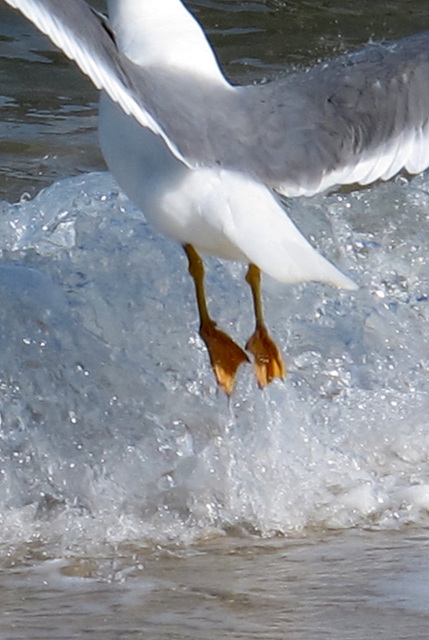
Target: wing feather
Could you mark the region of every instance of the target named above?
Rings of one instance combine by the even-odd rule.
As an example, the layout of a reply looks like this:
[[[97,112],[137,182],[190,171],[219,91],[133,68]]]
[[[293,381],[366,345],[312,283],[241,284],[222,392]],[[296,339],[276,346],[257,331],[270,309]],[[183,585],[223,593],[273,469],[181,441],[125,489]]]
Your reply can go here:
[[[162,127],[145,108],[142,100],[138,100],[130,87],[130,80],[124,68],[127,64],[126,58],[118,51],[112,34],[105,19],[82,0],[4,0],[12,7],[18,10],[26,17],[71,59],[75,61],[83,73],[88,76],[97,89],[105,91],[113,101],[117,103],[127,115],[131,115],[143,126],[148,128],[163,139],[174,155],[184,162],[184,160],[174,143],[167,137]]]

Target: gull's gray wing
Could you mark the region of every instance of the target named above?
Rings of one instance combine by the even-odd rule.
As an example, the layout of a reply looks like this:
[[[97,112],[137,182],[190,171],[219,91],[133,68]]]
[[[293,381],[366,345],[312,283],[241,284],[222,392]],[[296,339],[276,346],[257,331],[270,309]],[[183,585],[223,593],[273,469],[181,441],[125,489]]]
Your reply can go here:
[[[367,184],[378,179],[387,180],[403,168],[411,173],[418,173],[429,167],[429,31],[388,45],[371,45],[359,53],[342,57],[330,62],[259,87],[247,87],[242,89],[242,100],[251,115],[250,129],[255,129],[257,123],[264,122],[264,130],[256,142],[255,155],[264,158],[264,166],[257,166],[258,175],[285,195],[311,194],[339,184]]]
[[[228,90],[206,80],[164,70],[143,70],[129,66],[127,72],[136,95],[143,96],[145,107],[177,147],[190,166],[218,166],[250,174],[286,196],[311,195],[336,185],[357,183],[367,184],[378,179],[388,179],[403,169],[415,174],[429,167],[429,32],[386,45],[370,45],[359,53],[342,56],[332,61],[266,84],[238,87]]]

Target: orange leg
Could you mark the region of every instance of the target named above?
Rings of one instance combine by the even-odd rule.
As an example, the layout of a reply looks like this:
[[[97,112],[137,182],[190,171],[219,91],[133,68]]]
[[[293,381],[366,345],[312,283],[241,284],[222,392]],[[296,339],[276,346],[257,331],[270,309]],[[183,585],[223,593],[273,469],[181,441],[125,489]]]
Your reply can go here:
[[[254,363],[256,376],[258,384],[261,389],[268,385],[274,377],[285,378],[285,368],[282,357],[278,348],[269,335],[263,319],[263,315],[260,284],[261,280],[260,269],[253,264],[250,264],[246,277],[246,281],[250,285],[252,293],[256,323],[255,331],[246,344],[246,349],[252,353],[255,359]]]
[[[236,373],[241,363],[250,361],[245,353],[227,334],[217,329],[216,324],[210,317],[207,307],[204,288],[204,267],[200,257],[192,245],[188,244],[183,246],[189,260],[189,272],[194,281],[200,321],[200,328],[199,333],[206,345],[217,382],[227,395],[232,395]]]

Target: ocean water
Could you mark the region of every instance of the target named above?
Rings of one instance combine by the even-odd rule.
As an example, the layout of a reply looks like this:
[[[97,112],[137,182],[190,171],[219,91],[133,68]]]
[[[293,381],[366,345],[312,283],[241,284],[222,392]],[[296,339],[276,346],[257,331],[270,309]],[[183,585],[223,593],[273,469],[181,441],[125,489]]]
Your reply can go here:
[[[72,97],[64,98],[65,79],[56,90],[58,103],[46,113],[50,97],[42,95],[40,110],[31,104],[20,75],[20,115],[6,91],[3,111],[5,157],[0,210],[0,638],[280,638],[428,638],[429,409],[429,268],[426,248],[429,240],[429,179],[427,175],[286,203],[288,213],[313,243],[360,285],[356,292],[342,292],[317,284],[286,287],[264,279],[266,319],[283,352],[289,376],[259,392],[250,365],[242,367],[231,400],[217,390],[198,328],[192,285],[181,249],[153,232],[103,168],[95,145],[95,94],[80,87],[77,73],[72,82]],[[308,28],[301,5],[214,3],[198,4],[232,76],[276,75],[281,67],[307,60],[304,45]],[[253,331],[250,295],[242,266],[207,258],[207,288],[212,316],[242,345]],[[47,66],[41,75],[71,73],[61,57],[44,51],[45,42],[29,31],[30,48],[22,44],[23,24],[6,11],[0,53],[13,61],[6,77],[24,65]],[[337,38],[336,49],[354,45],[352,26],[366,21],[376,33],[374,13],[333,3],[311,6],[320,24],[312,60]],[[377,28],[388,36],[401,35],[390,19],[392,6],[408,8],[402,30],[422,20],[420,5],[398,1],[381,5]],[[280,17],[287,15],[303,26],[296,57],[283,61]],[[255,39],[253,48],[241,49],[243,37]],[[273,45],[262,56],[258,38]],[[12,146],[28,133],[25,148]]]

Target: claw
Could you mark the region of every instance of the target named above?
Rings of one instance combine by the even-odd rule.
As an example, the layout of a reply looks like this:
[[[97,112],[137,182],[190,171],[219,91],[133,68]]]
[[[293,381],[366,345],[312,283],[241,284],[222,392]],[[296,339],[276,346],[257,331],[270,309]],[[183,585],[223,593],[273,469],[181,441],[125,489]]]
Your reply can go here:
[[[212,367],[217,381],[219,385],[228,396],[232,394],[234,386],[236,374],[239,367],[243,362],[249,362],[249,359],[244,351],[225,333],[216,328],[216,324],[212,321],[207,321],[200,327],[200,335],[206,345],[209,355]]]
[[[259,388],[263,389],[266,386],[275,378],[279,378],[283,379],[285,376],[285,368],[282,356],[277,346],[269,335],[265,325],[259,325],[246,344],[246,348],[254,357],[254,361],[255,373]]]

